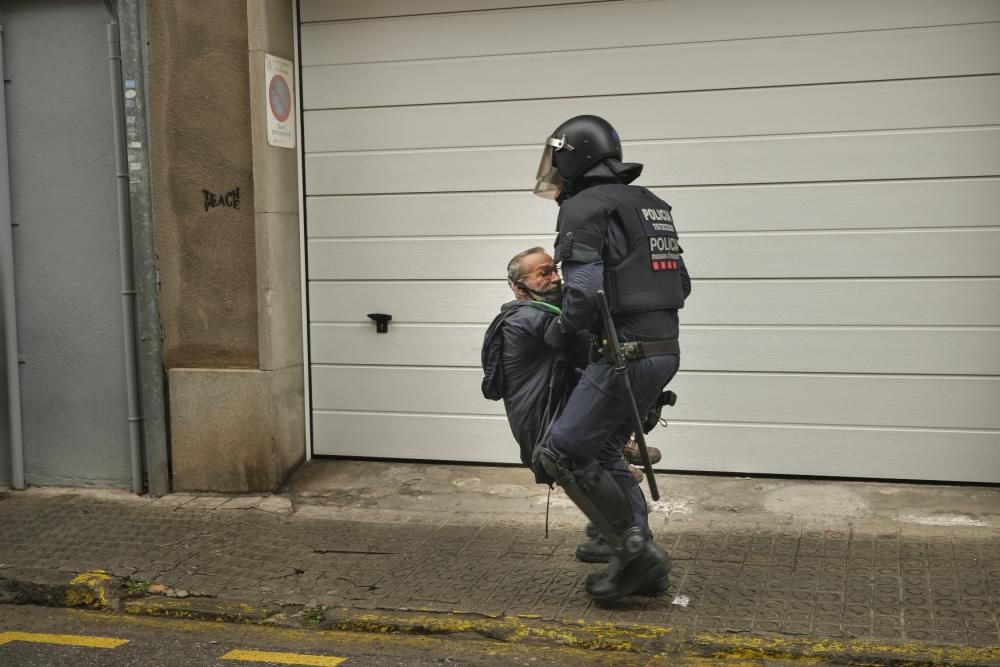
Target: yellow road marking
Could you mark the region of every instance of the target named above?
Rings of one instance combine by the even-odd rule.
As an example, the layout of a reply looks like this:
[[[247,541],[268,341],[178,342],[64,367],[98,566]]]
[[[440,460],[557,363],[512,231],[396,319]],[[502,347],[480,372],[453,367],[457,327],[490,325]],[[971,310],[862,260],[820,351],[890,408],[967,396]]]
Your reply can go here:
[[[128,640],[115,638],[79,635],[32,633],[11,631],[0,633],[0,645],[16,641],[25,642],[110,649],[116,648],[129,642]]]
[[[347,658],[331,656],[248,650],[234,650],[223,655],[220,659],[254,662],[268,662],[276,664],[299,665],[313,667],[334,667],[344,662]]]

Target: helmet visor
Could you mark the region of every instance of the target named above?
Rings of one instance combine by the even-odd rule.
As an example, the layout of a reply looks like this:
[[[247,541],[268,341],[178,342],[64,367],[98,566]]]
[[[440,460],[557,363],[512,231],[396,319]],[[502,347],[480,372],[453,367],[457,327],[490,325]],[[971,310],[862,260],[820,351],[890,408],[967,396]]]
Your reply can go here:
[[[555,199],[563,183],[563,180],[554,164],[553,158],[555,150],[563,147],[565,141],[551,137],[546,142],[536,176],[536,184],[534,190],[534,194],[547,199]]]

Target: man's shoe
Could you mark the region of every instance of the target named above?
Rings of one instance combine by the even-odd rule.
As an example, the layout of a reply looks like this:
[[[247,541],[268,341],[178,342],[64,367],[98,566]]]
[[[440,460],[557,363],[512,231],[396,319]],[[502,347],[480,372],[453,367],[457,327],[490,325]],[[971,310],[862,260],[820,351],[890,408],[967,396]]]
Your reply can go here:
[[[639,468],[632,464],[628,464],[629,470],[635,480],[637,484],[641,484],[644,480],[644,473]]]
[[[589,563],[609,563],[615,551],[610,547],[597,530],[593,523],[587,522],[585,529],[587,540],[578,546],[576,552],[576,557],[578,561]]]
[[[602,538],[598,537],[589,539],[578,546],[575,554],[577,560],[587,563],[609,563],[614,554],[614,551],[611,546],[606,543]]]
[[[638,444],[634,438],[631,438],[625,446],[623,450],[623,456],[630,464],[639,465],[644,465],[639,450]],[[658,448],[647,446],[646,449],[650,459],[650,463],[654,465],[660,462],[662,458],[661,452]]]

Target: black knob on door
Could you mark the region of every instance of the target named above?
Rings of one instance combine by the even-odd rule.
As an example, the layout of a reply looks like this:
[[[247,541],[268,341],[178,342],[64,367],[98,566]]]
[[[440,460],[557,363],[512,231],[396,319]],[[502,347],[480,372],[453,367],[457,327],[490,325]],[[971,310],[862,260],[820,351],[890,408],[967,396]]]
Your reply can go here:
[[[373,320],[376,324],[376,329],[377,333],[387,333],[389,320],[390,321],[393,315],[381,313],[372,313],[367,315],[367,317]]]

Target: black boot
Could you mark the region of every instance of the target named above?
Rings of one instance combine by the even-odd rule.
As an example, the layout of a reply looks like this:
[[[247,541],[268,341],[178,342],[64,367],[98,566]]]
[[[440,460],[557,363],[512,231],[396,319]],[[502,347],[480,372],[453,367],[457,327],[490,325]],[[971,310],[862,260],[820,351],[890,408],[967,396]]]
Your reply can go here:
[[[556,454],[544,448],[538,448],[539,462],[548,474],[592,522],[594,529],[616,556],[611,561],[610,573],[616,570],[616,560],[623,564],[622,572],[629,572],[628,563],[644,555],[646,543],[651,541],[644,528],[633,525],[633,513],[628,499],[618,483],[594,461],[581,468],[574,469]],[[594,583],[598,599],[608,594],[608,584]],[[611,588],[620,588],[619,576],[611,576]],[[620,594],[611,593],[613,599],[636,592],[634,587]]]
[[[626,539],[625,546],[616,553],[607,572],[587,578],[586,591],[598,602],[611,602],[630,595],[659,595],[666,591],[669,586],[669,573],[671,566],[669,558],[651,539],[645,539],[639,534],[635,534]]]

